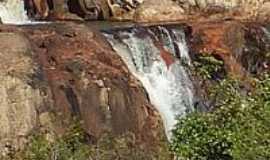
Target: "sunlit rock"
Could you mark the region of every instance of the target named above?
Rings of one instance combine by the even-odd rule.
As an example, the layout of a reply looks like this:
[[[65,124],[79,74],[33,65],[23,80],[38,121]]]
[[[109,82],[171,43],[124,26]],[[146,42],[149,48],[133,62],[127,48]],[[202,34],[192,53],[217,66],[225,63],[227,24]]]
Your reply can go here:
[[[39,89],[31,87],[31,78],[35,73],[36,66],[32,59],[32,52],[30,48],[30,44],[28,40],[20,34],[12,33],[0,33],[0,60],[1,58],[0,67],[0,129],[0,150],[1,154],[5,154],[6,147],[11,147],[8,149],[18,149],[23,146],[25,142],[27,137],[30,133],[37,125],[37,111],[38,107],[42,104],[42,98]]]

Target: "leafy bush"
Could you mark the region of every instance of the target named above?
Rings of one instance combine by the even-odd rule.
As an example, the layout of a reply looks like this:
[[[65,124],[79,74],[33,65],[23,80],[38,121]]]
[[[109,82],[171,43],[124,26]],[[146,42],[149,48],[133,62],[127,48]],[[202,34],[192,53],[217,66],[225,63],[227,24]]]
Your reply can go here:
[[[203,54],[205,55],[198,55],[195,60],[194,62],[194,66],[196,73],[197,73],[204,79],[212,79],[219,78],[220,75],[223,76],[222,74],[225,74],[224,65],[223,61],[220,60],[211,55]]]
[[[151,151],[147,151],[140,147],[136,142],[135,137],[133,133],[128,133],[124,135],[118,136],[114,136],[110,133],[105,134],[94,144],[87,144],[87,139],[86,135],[80,126],[77,122],[76,124],[72,125],[69,131],[64,135],[54,140],[50,140],[43,134],[36,134],[31,137],[29,146],[26,147],[24,151],[15,156],[13,159],[20,160],[114,160],[118,159],[125,160],[146,160],[151,159],[166,160],[171,156],[167,146],[164,146],[164,150],[163,147],[158,154]]]
[[[47,139],[45,135],[41,134],[37,134],[32,137],[29,145],[25,150],[21,156],[22,156],[24,160],[88,160],[90,157],[90,148],[85,142],[85,136],[79,124],[76,124],[71,127],[70,131],[62,137],[57,139],[53,142],[51,142]]]
[[[241,84],[233,80],[224,80],[212,90],[212,96],[216,96],[216,110],[208,113],[193,113],[184,118],[178,120],[176,127],[173,131],[174,136],[172,140],[171,149],[180,159],[189,160],[266,160],[270,160],[270,79],[268,75],[261,80],[256,80],[255,85],[256,89],[251,93],[242,93]]]

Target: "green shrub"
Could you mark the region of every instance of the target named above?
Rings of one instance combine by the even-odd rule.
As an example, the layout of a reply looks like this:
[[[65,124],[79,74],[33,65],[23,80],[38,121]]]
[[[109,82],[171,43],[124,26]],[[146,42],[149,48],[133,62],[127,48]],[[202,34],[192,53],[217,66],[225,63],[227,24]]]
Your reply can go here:
[[[220,60],[211,55],[203,54],[205,55],[200,55],[195,58],[193,65],[194,63],[195,72],[204,79],[214,79],[220,76],[220,75],[223,76],[222,74],[225,74],[224,65],[223,61]]]
[[[170,156],[171,156],[167,146],[164,146],[164,150],[163,147],[158,154],[154,152],[145,150],[136,143],[136,139],[134,133],[129,133],[119,136],[113,136],[111,133],[103,134],[103,136],[99,138],[95,144],[86,144],[86,136],[79,124],[74,124],[76,125],[71,125],[71,129],[64,135],[60,137],[55,140],[50,140],[43,134],[36,134],[30,139],[30,143],[23,152],[16,156],[16,160],[119,160],[150,160],[154,159],[161,160],[168,160]]]
[[[37,134],[33,136],[30,140],[30,143],[23,153],[22,156],[24,160],[88,160],[90,157],[90,148],[85,142],[85,135],[81,128],[79,124],[74,124],[76,125],[72,125],[70,130],[63,137],[59,137],[59,138],[52,142],[49,141],[44,134]]]
[[[187,160],[266,160],[270,160],[270,79],[268,75],[261,80],[256,81],[256,88],[252,93],[244,94],[241,91],[241,85],[237,81],[231,80],[224,80],[212,90],[212,96],[216,96],[216,110],[208,113],[193,113],[184,118],[178,120],[178,122],[173,132],[173,137],[171,145],[171,150],[180,158]]]

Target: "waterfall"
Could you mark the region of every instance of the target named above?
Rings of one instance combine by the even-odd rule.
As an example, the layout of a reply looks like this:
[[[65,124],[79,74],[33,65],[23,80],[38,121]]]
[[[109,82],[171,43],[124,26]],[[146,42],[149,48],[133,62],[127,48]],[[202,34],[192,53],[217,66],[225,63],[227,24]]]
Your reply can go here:
[[[127,65],[129,69],[142,83],[149,95],[151,102],[157,109],[160,113],[162,117],[168,139],[171,139],[171,131],[176,123],[176,117],[183,116],[187,113],[193,110],[193,86],[185,67],[182,62],[189,64],[190,60],[183,30],[179,27],[167,26],[168,27],[161,26],[156,27],[140,28],[133,28],[121,30],[117,30],[105,31],[104,34],[115,51],[120,55]]]
[[[3,23],[14,24],[24,24],[29,22],[28,18],[27,17],[26,12],[24,8],[24,1],[22,0],[7,0],[5,1],[0,1],[0,17]]]
[[[269,32],[270,29],[266,28],[267,27],[262,27],[262,29],[265,34],[268,38],[270,41],[270,30]]]

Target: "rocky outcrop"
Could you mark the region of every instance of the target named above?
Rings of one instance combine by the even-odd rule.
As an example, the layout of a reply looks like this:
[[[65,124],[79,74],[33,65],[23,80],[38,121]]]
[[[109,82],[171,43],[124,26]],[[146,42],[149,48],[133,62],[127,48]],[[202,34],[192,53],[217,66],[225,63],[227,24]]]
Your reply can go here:
[[[194,17],[206,18],[207,20],[236,19],[244,20],[269,21],[270,9],[270,2],[263,0],[214,0],[216,1],[210,0],[134,0],[85,0],[71,1],[59,0],[61,1],[53,0],[31,0],[27,1],[25,0],[29,15],[33,18],[60,20],[81,20],[81,18],[87,20],[108,19],[112,19],[121,21],[126,20],[142,22],[151,22],[174,21],[194,19]]]
[[[141,85],[129,72],[120,58],[111,48],[99,34],[94,32],[84,25],[77,25],[73,23],[67,23],[63,24],[54,24],[38,26],[13,27],[7,26],[1,26],[0,42],[0,56],[1,60],[0,65],[1,70],[0,77],[1,81],[0,90],[2,96],[0,97],[1,121],[0,125],[2,128],[0,135],[1,145],[9,144],[7,150],[12,147],[19,148],[25,143],[21,139],[26,140],[28,135],[39,130],[47,134],[54,136],[63,134],[67,129],[75,118],[81,120],[83,127],[91,142],[95,142],[106,133],[108,133],[114,136],[129,134],[135,137],[136,145],[143,148],[150,153],[158,153],[163,150],[161,144],[166,143],[162,122],[158,113],[150,103],[144,90]],[[1,153],[5,150],[7,146],[2,146]]]
[[[176,1],[183,8],[185,9],[185,13],[190,14],[204,14],[204,16],[210,17],[214,15],[218,15],[220,20],[224,16],[236,19],[252,20],[269,21],[270,8],[269,10],[269,8],[270,2],[266,0],[255,0],[257,1],[251,0],[214,0],[216,1],[210,0],[173,0]]]
[[[45,20],[43,19],[56,20],[82,20],[80,17],[75,14],[74,14],[71,12],[69,10],[68,4],[66,0],[25,0],[25,7],[27,11],[28,15],[31,19],[40,20],[40,19]]]
[[[15,149],[22,147],[25,142],[26,138],[30,133],[37,125],[38,115],[37,113],[38,107],[42,106],[43,102],[43,98],[39,89],[32,86],[32,77],[34,77],[36,72],[38,72],[38,68],[33,59],[33,53],[31,49],[31,45],[28,39],[21,34],[17,33],[13,33],[1,32],[0,37],[1,42],[0,45],[0,57],[1,61],[0,66],[0,91],[1,95],[0,100],[0,125],[1,129],[0,134],[0,147],[1,155],[6,153],[15,146]],[[11,44],[13,44],[11,48]]]
[[[119,14],[125,17],[130,17],[126,15],[124,16],[124,13],[128,14],[129,12],[125,9],[124,9],[126,5],[121,6],[112,0],[85,0],[67,1],[63,0],[59,1],[55,0],[50,1],[46,0],[27,0],[25,4],[28,12],[28,15],[34,19],[39,19],[62,20],[90,20],[107,19],[120,17]],[[127,2],[124,4],[130,4]],[[131,17],[127,19],[132,19]],[[132,6],[131,5],[126,6]],[[123,19],[123,17],[120,18]]]
[[[269,70],[270,60],[267,56],[270,51],[270,40],[266,32],[267,30],[262,25],[253,23],[243,23],[232,21],[225,22],[205,23],[192,23],[192,36],[191,43],[192,53],[207,54],[211,54],[223,60],[225,64],[226,69],[231,75],[243,78],[250,74],[259,74]]]
[[[170,21],[175,21],[183,19],[184,10],[179,6],[175,3],[171,1],[163,0],[145,0],[138,8],[135,13],[135,21],[140,22],[151,22]]]

